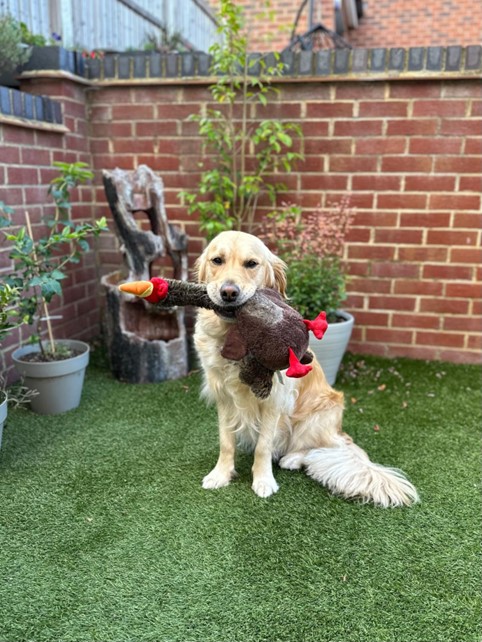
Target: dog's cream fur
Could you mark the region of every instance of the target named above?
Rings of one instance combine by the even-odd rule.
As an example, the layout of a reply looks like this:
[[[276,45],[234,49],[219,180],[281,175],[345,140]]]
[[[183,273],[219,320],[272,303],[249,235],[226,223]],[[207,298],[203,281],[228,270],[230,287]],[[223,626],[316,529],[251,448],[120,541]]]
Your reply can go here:
[[[347,498],[355,498],[384,507],[408,505],[418,500],[417,491],[400,471],[372,463],[365,452],[342,430],[343,394],[330,387],[319,364],[314,360],[312,373],[300,379],[291,379],[282,374],[282,384],[275,375],[271,395],[265,400],[257,399],[247,386],[240,382],[238,364],[223,358],[220,352],[230,321],[209,310],[200,310],[196,323],[195,344],[204,372],[204,395],[218,406],[220,452],[215,468],[203,479],[203,488],[210,489],[226,486],[235,475],[236,441],[254,450],[252,490],[260,497],[268,497],[279,489],[272,470],[272,460],[277,461],[280,467],[293,470],[305,467],[308,474],[335,493]],[[245,302],[260,287],[275,288],[284,295],[286,287],[285,266],[257,237],[240,232],[223,232],[210,243],[197,262],[198,279],[207,284],[209,296],[219,305],[223,304],[221,290],[226,284],[239,287],[239,303]]]

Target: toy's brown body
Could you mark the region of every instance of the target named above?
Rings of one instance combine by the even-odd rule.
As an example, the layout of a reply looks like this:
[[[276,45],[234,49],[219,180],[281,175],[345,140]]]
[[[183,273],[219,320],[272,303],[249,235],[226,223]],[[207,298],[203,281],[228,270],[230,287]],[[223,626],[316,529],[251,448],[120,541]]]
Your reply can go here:
[[[258,290],[246,303],[238,307],[219,307],[208,297],[206,285],[174,280],[151,279],[152,286],[147,289],[148,282],[144,282],[144,292],[140,286],[135,292],[133,283],[121,286],[122,290],[136,294],[155,304],[164,307],[172,307],[178,305],[190,305],[210,309],[225,317],[227,310],[232,316],[233,322],[227,334],[221,353],[226,359],[241,361],[240,378],[253,392],[258,398],[267,398],[271,392],[273,375],[276,371],[288,369],[288,376],[304,376],[311,369],[308,365],[313,359],[313,355],[308,351],[309,335],[308,328],[300,314],[288,305],[276,290],[266,289]]]
[[[240,376],[241,380],[250,386],[255,395],[262,398],[269,396],[272,384],[272,378],[275,371],[287,369],[290,365],[289,356],[291,349],[302,364],[309,364],[313,359],[313,355],[307,351],[309,340],[308,330],[299,314],[284,302],[282,298],[275,290],[263,289],[258,291],[245,304],[236,311],[236,323],[229,330],[221,353],[223,357],[237,361],[243,359],[244,361]]]

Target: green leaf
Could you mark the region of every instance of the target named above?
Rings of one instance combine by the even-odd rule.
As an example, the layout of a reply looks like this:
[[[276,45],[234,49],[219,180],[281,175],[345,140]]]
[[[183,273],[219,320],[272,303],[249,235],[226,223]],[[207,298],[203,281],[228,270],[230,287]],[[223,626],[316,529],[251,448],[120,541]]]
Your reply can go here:
[[[283,132],[280,132],[278,135],[278,139],[285,145],[289,147],[292,145],[292,138],[287,134]]]
[[[62,295],[62,288],[59,281],[46,277],[41,285],[41,290],[42,296],[47,300],[45,301],[50,302],[54,295]]]
[[[7,205],[2,201],[0,201],[0,211],[1,211],[5,214],[9,215],[9,216],[13,215],[14,211],[13,208]]]
[[[57,280],[61,280],[66,278],[65,274],[60,270],[56,269],[54,269],[50,274],[52,278]]]

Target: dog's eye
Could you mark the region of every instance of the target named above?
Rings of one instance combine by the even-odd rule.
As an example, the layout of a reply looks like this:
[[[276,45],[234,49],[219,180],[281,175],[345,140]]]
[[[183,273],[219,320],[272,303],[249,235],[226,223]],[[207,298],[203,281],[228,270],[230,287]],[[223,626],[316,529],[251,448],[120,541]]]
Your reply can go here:
[[[215,258],[211,259],[211,262],[216,265],[222,265],[223,263],[223,259],[220,257],[213,257]]]
[[[244,266],[249,269],[252,269],[258,266],[258,262],[255,260],[249,260],[245,262]]]

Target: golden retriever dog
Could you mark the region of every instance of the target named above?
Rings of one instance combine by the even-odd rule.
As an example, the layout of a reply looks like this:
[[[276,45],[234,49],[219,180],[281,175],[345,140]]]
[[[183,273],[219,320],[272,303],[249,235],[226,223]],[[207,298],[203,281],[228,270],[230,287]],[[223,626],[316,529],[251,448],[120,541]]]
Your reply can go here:
[[[196,265],[199,282],[206,283],[209,296],[220,307],[226,306],[226,314],[209,310],[200,310],[197,318],[194,339],[204,374],[203,396],[216,404],[218,414],[220,451],[216,466],[203,479],[204,489],[216,489],[228,485],[235,475],[235,453],[237,442],[255,452],[252,470],[252,488],[259,497],[267,498],[279,489],[273,473],[273,460],[282,468],[293,470],[304,468],[308,474],[335,494],[384,507],[408,505],[418,500],[417,491],[401,471],[371,462],[366,453],[342,430],[343,394],[330,387],[319,364],[314,360],[313,369],[307,376],[298,379],[274,376],[272,393],[266,400],[259,399],[239,379],[239,363],[222,358],[220,353],[229,324],[233,321],[228,307],[244,304],[260,287],[274,288],[284,295],[286,289],[285,264],[256,237],[242,232],[228,231],[220,234],[209,244],[198,260]]]

